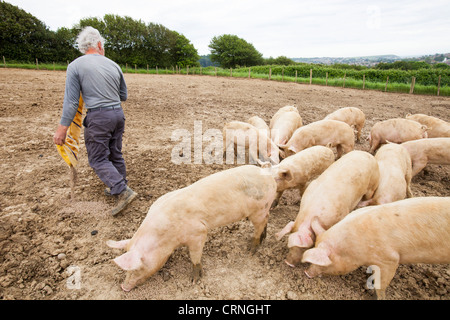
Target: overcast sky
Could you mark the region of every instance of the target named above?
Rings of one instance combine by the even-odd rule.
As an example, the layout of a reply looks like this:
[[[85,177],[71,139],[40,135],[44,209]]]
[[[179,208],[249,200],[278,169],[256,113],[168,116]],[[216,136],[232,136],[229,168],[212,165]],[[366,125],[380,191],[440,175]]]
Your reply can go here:
[[[158,23],[187,37],[198,51],[200,55],[210,54],[209,44],[213,37],[228,34],[236,35],[250,43],[266,58],[270,57],[286,56],[290,58],[303,57],[346,57],[391,54],[402,56],[420,55],[450,52],[450,0],[393,0],[371,1],[325,0],[306,1],[298,0],[81,0],[74,1],[60,0],[6,0],[38,18],[54,31],[61,27],[70,28],[83,18],[92,17],[102,18],[106,14],[115,14],[121,16],[128,16],[146,23]]]

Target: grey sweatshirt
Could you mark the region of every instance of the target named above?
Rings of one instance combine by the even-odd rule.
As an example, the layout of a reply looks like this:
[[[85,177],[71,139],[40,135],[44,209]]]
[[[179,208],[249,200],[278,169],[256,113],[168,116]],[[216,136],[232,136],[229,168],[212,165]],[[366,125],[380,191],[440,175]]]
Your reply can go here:
[[[68,127],[72,122],[77,112],[81,90],[86,109],[119,105],[121,101],[127,100],[127,88],[122,71],[116,63],[108,58],[98,54],[88,54],[78,58],[69,64],[67,70],[63,108],[60,124]]]

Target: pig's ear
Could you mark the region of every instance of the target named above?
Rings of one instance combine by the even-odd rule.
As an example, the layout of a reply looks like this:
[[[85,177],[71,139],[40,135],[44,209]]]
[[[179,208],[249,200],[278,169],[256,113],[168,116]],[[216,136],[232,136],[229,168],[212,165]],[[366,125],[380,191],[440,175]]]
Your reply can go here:
[[[288,233],[290,233],[294,225],[294,221],[290,221],[280,232],[276,233],[276,238],[278,241],[281,240],[282,237]]]
[[[131,239],[127,239],[127,240],[118,241],[110,240],[106,241],[107,246],[111,248],[124,249],[125,249],[128,244],[130,240]]]
[[[313,235],[309,232],[307,233],[301,232],[297,232],[292,234],[289,236],[288,244],[288,248],[295,247],[305,248],[309,248],[313,246],[314,242],[311,236]]]
[[[142,265],[141,257],[139,253],[135,250],[132,250],[118,257],[113,260],[119,267],[126,271],[139,269],[138,268]]]
[[[297,153],[298,152],[296,147],[292,145],[287,149],[295,153]]]
[[[263,162],[259,159],[257,159],[257,163],[259,164],[261,168],[272,168],[272,164],[268,161]]]
[[[293,179],[293,177],[291,171],[292,170],[287,169],[283,169],[281,170],[280,171],[280,178],[285,179],[283,180],[289,181]]]
[[[316,236],[316,240],[323,232],[327,231],[326,230],[321,224],[318,217],[316,216],[312,219],[311,223],[311,227],[314,232]]]
[[[323,248],[314,248],[304,252],[302,259],[303,263],[307,262],[313,264],[321,266],[328,266],[332,264],[332,262],[329,258],[329,251]]]

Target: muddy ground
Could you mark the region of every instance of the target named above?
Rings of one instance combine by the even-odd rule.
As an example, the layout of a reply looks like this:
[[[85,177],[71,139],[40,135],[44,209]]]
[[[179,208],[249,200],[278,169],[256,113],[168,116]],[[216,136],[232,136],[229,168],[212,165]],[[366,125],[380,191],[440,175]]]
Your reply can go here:
[[[366,267],[362,267],[347,275],[308,279],[303,272],[305,265],[290,269],[283,261],[287,254],[287,237],[278,242],[273,235],[297,216],[300,200],[296,191],[285,192],[279,206],[271,212],[265,241],[253,256],[246,249],[254,228],[249,221],[241,221],[213,230],[209,233],[202,258],[204,273],[202,280],[194,286],[190,281],[191,265],[187,248],[180,248],[175,251],[161,270],[141,286],[126,294],[119,287],[126,274],[111,261],[122,252],[107,247],[104,242],[109,239],[119,240],[132,237],[154,201],[167,192],[184,187],[208,175],[233,166],[222,164],[174,164],[171,160],[171,152],[176,142],[170,140],[175,129],[185,129],[194,134],[194,121],[201,121],[203,132],[209,128],[221,129],[225,122],[232,120],[244,121],[254,114],[268,121],[281,106],[296,105],[305,124],[321,119],[338,107],[355,106],[364,111],[367,121],[362,133],[365,138],[375,122],[412,113],[425,113],[450,121],[450,98],[389,93],[248,79],[202,76],[125,74],[130,98],[123,105],[126,117],[123,152],[127,164],[129,185],[139,193],[138,198],[122,213],[115,217],[108,215],[115,202],[103,195],[104,186],[87,163],[87,155],[82,141],[78,169],[79,177],[74,200],[70,200],[70,171],[57,152],[52,139],[60,117],[64,91],[65,72],[9,69],[0,69],[0,157],[1,161],[0,200],[0,299],[58,299],[274,299],[278,300],[323,299],[369,300],[373,298],[374,291],[366,288]],[[436,300],[450,298],[450,265],[433,265],[400,265],[387,293],[387,299]],[[430,165],[413,179],[412,190],[415,196],[450,196],[450,166]],[[368,141],[356,144],[356,149],[368,151]]]

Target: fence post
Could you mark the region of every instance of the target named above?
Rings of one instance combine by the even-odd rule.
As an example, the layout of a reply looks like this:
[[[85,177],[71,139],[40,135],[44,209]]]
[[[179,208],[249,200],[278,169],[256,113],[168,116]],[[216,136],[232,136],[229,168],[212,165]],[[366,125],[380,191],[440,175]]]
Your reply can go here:
[[[363,88],[362,88],[364,91],[365,87],[365,74],[363,74]]]
[[[250,80],[251,77],[251,69],[249,66],[249,73],[248,76]]]
[[[344,76],[343,88],[345,88],[346,77],[346,73],[345,71]]]
[[[271,80],[271,77],[272,71],[270,66],[269,71],[269,80]]]
[[[310,86],[312,83],[312,69],[310,69]]]
[[[284,82],[284,66],[282,69],[282,82]]]
[[[126,71],[125,71],[127,74],[127,70],[128,66],[126,62]]]
[[[297,83],[297,78],[298,72],[296,69],[295,74],[295,83]]]
[[[217,76],[217,67],[215,67],[215,76]]]
[[[328,84],[328,72],[326,72],[326,87]]]
[[[439,96],[440,92],[440,87],[441,79],[441,75],[439,75],[438,81],[437,96]]]
[[[387,79],[385,87],[385,92],[387,92],[387,88],[389,77],[388,75],[387,78]]]
[[[410,90],[410,94],[413,94],[414,90],[415,82],[415,77],[412,77],[412,80]]]
[[[6,68],[6,64],[5,57],[4,55],[3,58],[4,68]]]
[[[137,65],[135,63],[135,73],[137,73]]]
[[[38,71],[39,69],[38,58],[36,58],[36,67]]]

